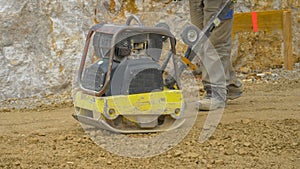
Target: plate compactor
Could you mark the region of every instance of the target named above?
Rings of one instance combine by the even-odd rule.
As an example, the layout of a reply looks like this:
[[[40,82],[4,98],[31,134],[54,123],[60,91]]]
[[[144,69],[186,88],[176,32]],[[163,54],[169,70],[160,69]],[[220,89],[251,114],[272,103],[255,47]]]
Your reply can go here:
[[[175,48],[176,40],[166,24],[162,23],[158,24],[154,27],[145,27],[137,16],[131,15],[128,19],[125,25],[109,24],[100,24],[96,25],[89,30],[78,73],[78,79],[77,86],[74,90],[74,98],[75,112],[72,116],[81,123],[118,133],[144,133],[168,131],[180,127],[184,122],[183,114],[185,105],[179,79],[181,73],[187,66],[194,67],[190,61],[196,56],[192,51],[192,47],[199,43],[203,43],[215,27],[220,23],[232,6],[232,1],[228,0],[217,15],[213,17],[209,23],[201,32],[194,26],[188,26],[181,35],[182,39],[189,47],[183,59],[178,59]],[[98,60],[90,64],[86,63],[89,48],[93,49],[93,53],[97,56]],[[174,69],[166,78],[164,74],[166,67],[171,64]],[[166,57],[162,58],[164,44],[170,45],[169,50],[166,54]],[[138,25],[130,25],[133,20],[137,21]]]

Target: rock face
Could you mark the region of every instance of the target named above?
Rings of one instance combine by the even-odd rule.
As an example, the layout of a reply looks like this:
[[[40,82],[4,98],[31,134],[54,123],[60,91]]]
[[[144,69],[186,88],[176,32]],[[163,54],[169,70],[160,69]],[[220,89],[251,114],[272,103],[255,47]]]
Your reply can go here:
[[[189,18],[188,9],[188,1],[173,2],[168,0],[162,1],[144,0],[146,1],[102,0],[63,0],[26,0],[22,1],[14,0],[0,0],[0,19],[1,23],[0,28],[1,35],[0,48],[0,101],[12,98],[23,98],[36,96],[41,97],[50,94],[59,93],[63,91],[70,90],[74,72],[77,68],[77,62],[81,55],[86,34],[90,26],[100,22],[113,22],[124,23],[125,17],[130,13],[137,13],[147,25],[152,25],[160,21],[166,21],[175,33],[180,31]],[[255,8],[259,9],[292,8],[294,16],[294,36],[299,38],[299,29],[297,29],[300,21],[299,14],[299,1],[281,1],[277,0],[273,1],[262,0],[256,2]],[[249,11],[252,1],[240,1],[238,11]],[[294,38],[294,53],[299,53],[299,39]]]
[[[29,0],[23,1],[11,0],[13,1],[0,0],[1,36],[0,48],[1,52],[0,72],[1,78],[0,77],[1,89],[0,100],[17,97],[19,98],[30,97],[36,95],[42,95],[58,92],[67,88],[71,84],[72,78],[72,73],[75,59],[79,57],[82,50],[83,27],[84,21],[88,21],[90,13],[87,8],[89,6],[96,6],[92,2],[84,1],[80,3],[76,1],[47,1]]]

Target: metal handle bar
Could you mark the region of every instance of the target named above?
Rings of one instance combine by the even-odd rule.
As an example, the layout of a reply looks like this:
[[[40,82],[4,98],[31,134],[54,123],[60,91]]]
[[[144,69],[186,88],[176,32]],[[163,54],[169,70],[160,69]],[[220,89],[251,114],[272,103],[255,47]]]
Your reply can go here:
[[[140,25],[138,26],[144,26],[139,17],[135,15],[132,15],[127,19],[126,24],[127,25],[129,26],[131,23],[133,19]]]

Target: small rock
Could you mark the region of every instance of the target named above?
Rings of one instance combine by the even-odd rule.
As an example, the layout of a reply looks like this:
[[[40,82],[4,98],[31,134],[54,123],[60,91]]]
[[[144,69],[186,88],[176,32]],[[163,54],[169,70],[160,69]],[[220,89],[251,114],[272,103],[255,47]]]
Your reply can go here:
[[[233,130],[233,128],[234,127],[230,126],[229,125],[228,130]],[[229,137],[230,137],[230,136],[229,135]]]
[[[35,144],[39,142],[39,139],[37,138],[33,138],[29,141],[34,144]]]
[[[46,136],[46,134],[44,133],[36,133],[36,135],[41,136]]]
[[[206,164],[207,162],[207,160],[206,159],[202,159],[201,162],[202,164]]]
[[[245,142],[243,145],[246,147],[250,147],[251,145],[251,143],[249,142]]]
[[[256,74],[258,77],[264,78],[266,75],[266,73],[260,73]]]
[[[241,69],[240,67],[240,71],[245,74],[248,74],[250,72],[250,68],[246,67],[242,67]]]
[[[218,160],[217,161],[216,159],[215,164],[219,165],[223,165],[224,163],[224,161],[220,159]]]
[[[184,153],[182,151],[178,150],[176,150],[174,154],[174,157],[177,157],[182,155]]]
[[[212,140],[208,143],[212,146],[214,146],[218,143],[217,142],[216,140]]]
[[[276,165],[276,162],[270,162],[272,163],[269,165],[274,166]]]
[[[206,168],[207,167],[209,169],[213,167],[211,164],[207,164]]]
[[[58,138],[58,140],[67,140],[67,137],[63,135],[60,135]]]
[[[107,165],[111,165],[113,163],[111,161],[107,161]]]
[[[20,166],[21,165],[20,161],[16,161],[15,164],[16,166]]]
[[[219,151],[223,151],[225,149],[222,145],[222,147],[219,147]]]
[[[232,137],[232,142],[239,141],[238,138]]]
[[[197,153],[190,152],[186,154],[186,157],[191,158],[195,158],[199,156]]]
[[[241,155],[246,155],[247,153],[248,152],[244,149],[242,148],[238,150],[238,154]]]
[[[78,138],[76,141],[77,143],[81,143],[85,141],[82,141],[85,139]]]
[[[292,146],[297,146],[298,144],[299,143],[296,142],[292,143]]]
[[[247,83],[252,82],[252,79],[244,79],[241,81],[245,82],[249,82]]]
[[[244,124],[248,124],[252,121],[249,119],[244,119],[240,121]]]
[[[219,146],[223,146],[224,144],[224,142],[222,141],[220,141],[216,143],[218,147]]]
[[[227,155],[231,155],[235,154],[235,152],[233,148],[228,148],[230,149],[225,150],[224,154]]]

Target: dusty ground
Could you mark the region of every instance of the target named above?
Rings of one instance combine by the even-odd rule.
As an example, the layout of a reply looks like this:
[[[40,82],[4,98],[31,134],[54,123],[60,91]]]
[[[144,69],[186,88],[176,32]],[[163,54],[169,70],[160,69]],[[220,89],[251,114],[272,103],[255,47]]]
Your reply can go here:
[[[245,84],[245,92],[243,97],[235,101],[231,101],[226,109],[221,122],[212,138],[202,144],[197,142],[206,113],[200,112],[195,126],[185,139],[171,150],[156,157],[141,159],[136,159],[121,157],[110,153],[98,146],[87,137],[80,124],[70,116],[74,111],[72,107],[52,108],[41,111],[31,110],[22,111],[0,112],[0,127],[0,168],[286,168],[300,168],[300,80],[294,80],[292,81],[284,81],[277,83],[253,83],[249,82]]]

